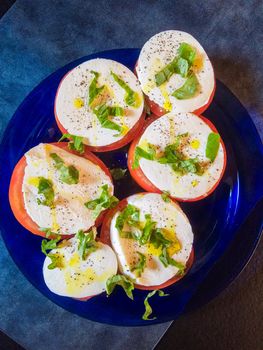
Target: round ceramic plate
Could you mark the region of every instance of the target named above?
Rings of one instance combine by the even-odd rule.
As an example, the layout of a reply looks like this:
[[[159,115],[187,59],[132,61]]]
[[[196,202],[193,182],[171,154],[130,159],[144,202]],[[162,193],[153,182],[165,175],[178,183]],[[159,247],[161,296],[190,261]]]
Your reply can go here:
[[[28,280],[48,298],[67,310],[94,321],[118,325],[135,326],[146,325],[174,320],[182,312],[198,307],[212,298],[235,278],[249,259],[259,239],[262,225],[263,167],[263,150],[259,136],[248,114],[237,99],[223,84],[218,81],[214,100],[204,115],[216,125],[226,145],[228,160],[227,168],[224,177],[215,192],[207,198],[198,202],[181,204],[192,224],[195,235],[195,262],[185,278],[164,290],[170,295],[162,298],[152,297],[151,302],[156,319],[152,321],[143,321],[141,317],[144,311],[143,300],[148,292],[135,289],[133,301],[128,299],[121,288],[117,288],[109,298],[104,293],[85,302],[58,296],[49,291],[44,282],[42,274],[42,265],[45,257],[41,252],[41,238],[33,235],[23,228],[15,219],[11,211],[8,200],[8,189],[13,168],[21,156],[32,147],[42,142],[52,142],[59,139],[60,133],[56,125],[53,111],[55,94],[61,78],[71,69],[86,60],[98,57],[113,59],[122,63],[133,70],[139,54],[139,49],[122,49],[97,53],[77,60],[58,70],[42,82],[30,93],[19,107],[9,124],[3,138],[0,151],[1,169],[1,190],[0,197],[2,234],[6,245],[13,259]],[[118,166],[125,167],[128,146],[119,150],[98,155],[110,168]],[[116,194],[120,199],[143,190],[127,175],[116,183]]]

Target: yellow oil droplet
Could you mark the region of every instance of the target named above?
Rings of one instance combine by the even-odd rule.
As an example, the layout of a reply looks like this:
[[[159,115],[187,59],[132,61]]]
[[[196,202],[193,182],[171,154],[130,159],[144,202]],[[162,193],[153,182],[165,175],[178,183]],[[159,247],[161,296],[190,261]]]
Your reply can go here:
[[[72,271],[71,269],[66,271],[64,275],[64,277],[66,285],[67,292],[72,295],[77,294],[82,287],[83,289],[83,285],[87,285],[86,284],[94,281],[96,277],[96,275],[93,269],[89,268],[85,269],[84,271],[79,268],[74,268],[74,270]],[[74,273],[74,277],[72,273],[73,271]]]
[[[195,150],[199,149],[200,145],[200,141],[197,139],[195,139],[190,142],[190,146],[194,149],[197,149]]]
[[[193,180],[191,183],[192,186],[195,187],[197,186],[199,182],[197,181],[199,180]]]
[[[150,254],[154,256],[158,256],[160,255],[162,251],[161,247],[157,248],[156,249],[152,243],[148,243],[146,247],[147,251],[147,254]]]
[[[79,265],[80,261],[80,258],[78,252],[75,252],[69,261],[68,265],[71,267],[73,267],[77,265]]]
[[[197,55],[193,63],[193,64],[195,71],[200,71],[203,67],[203,61],[204,63],[203,56],[201,54],[197,54]]]
[[[39,183],[39,177],[29,177],[27,183],[28,181],[28,184],[33,186],[38,187]]]
[[[174,143],[175,135],[175,129],[174,120],[171,118],[169,118],[170,130],[170,143],[172,144]]]
[[[73,102],[75,108],[79,109],[83,107],[84,105],[84,101],[80,98],[75,98]]]
[[[163,231],[165,238],[172,242],[170,246],[168,248],[168,254],[171,256],[180,251],[182,247],[181,248],[181,244],[176,235],[175,231],[172,229],[164,229]]]
[[[168,92],[166,88],[166,84],[163,84],[159,87],[161,92],[164,99],[164,102],[163,107],[166,111],[170,111],[172,110],[172,106],[169,96]]]

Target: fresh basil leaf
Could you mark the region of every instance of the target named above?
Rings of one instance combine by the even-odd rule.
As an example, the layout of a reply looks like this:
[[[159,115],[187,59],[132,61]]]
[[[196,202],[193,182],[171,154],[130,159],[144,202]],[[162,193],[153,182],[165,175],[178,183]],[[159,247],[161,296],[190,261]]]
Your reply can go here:
[[[152,313],[153,312],[148,300],[158,292],[160,298],[161,297],[167,296],[170,294],[166,294],[161,290],[155,290],[151,292],[149,292],[144,301],[145,311],[142,317],[143,320],[152,320],[156,319],[156,317],[150,318],[149,317]]]
[[[118,180],[122,179],[125,175],[127,171],[127,169],[119,168],[112,168],[114,169],[110,169],[111,174],[114,180]]]
[[[106,291],[107,295],[110,295],[113,291],[117,285],[121,286],[124,290],[126,294],[129,298],[133,300],[133,296],[134,284],[132,280],[128,277],[123,275],[117,274],[119,275],[115,275],[107,279],[106,284]]]
[[[51,259],[51,263],[48,265],[48,269],[52,270],[53,269],[61,267],[63,267],[61,256],[57,254],[48,254],[47,256]]]
[[[61,258],[58,254],[52,254],[47,252],[47,250],[51,250],[57,248],[57,245],[60,240],[61,240],[61,236],[57,236],[57,238],[55,239],[49,240],[43,239],[41,243],[41,250],[43,254],[44,254],[51,259],[51,263],[48,265],[48,269],[53,269],[57,267],[62,267]]]
[[[181,100],[192,98],[196,93],[199,87],[199,83],[194,73],[191,73],[188,77],[183,85],[172,93],[172,97],[173,96],[178,99]]]
[[[78,251],[80,256],[82,260],[85,260],[90,253],[95,251],[97,248],[97,243],[95,240],[94,235],[94,231],[93,229],[86,233],[85,234],[83,230],[79,230],[77,234],[76,233],[76,238],[77,238],[79,242],[78,245]]]
[[[98,106],[93,110],[99,121],[102,127],[105,128],[113,130],[117,130],[119,133],[123,132],[123,128],[121,126],[114,122],[109,119],[109,116],[113,114],[110,113],[120,113],[121,107],[109,107],[105,105],[107,104],[103,104]]]
[[[149,144],[148,143],[148,147],[147,151],[138,146],[136,147],[135,151],[134,160],[132,165],[132,169],[137,169],[139,166],[139,162],[140,158],[144,158],[150,160],[155,160],[156,156],[156,152],[154,146]]]
[[[71,140],[68,144],[68,148],[77,152],[81,154],[85,152],[84,151],[83,137],[77,136],[71,134],[65,133],[67,134],[63,134],[61,138],[60,137],[59,142],[65,139],[67,139]]]
[[[146,264],[146,256],[140,252],[137,251],[137,253],[139,256],[139,260],[135,266],[130,270],[133,272],[135,272],[135,274],[137,277],[141,277],[142,274],[145,268]]]
[[[125,208],[118,216],[116,220],[115,226],[120,234],[122,233],[125,222],[126,223],[130,226],[137,226],[139,222],[139,219],[140,213],[139,209],[134,206],[130,204],[128,204]],[[129,238],[127,237],[122,237],[125,238]],[[134,238],[133,235],[132,238]]]
[[[165,82],[169,80],[171,76],[175,73],[175,67],[177,63],[177,58],[175,58],[172,62],[168,64],[160,71],[156,74],[155,75],[155,81],[157,86],[159,86],[163,84]]]
[[[182,44],[181,42],[178,52],[180,57],[188,61],[189,67],[191,67],[192,66],[196,56],[196,52],[195,48],[194,48],[190,45],[184,42]]]
[[[101,187],[101,192],[100,197],[94,200],[89,201],[84,204],[87,208],[93,210],[94,212],[94,218],[98,217],[102,210],[109,209],[110,209],[116,206],[119,200],[114,196],[109,195],[109,189],[107,184],[106,184]]]
[[[67,166],[64,165],[64,162],[61,157],[59,157],[56,153],[52,153],[51,152],[50,157],[54,160],[56,169],[60,172],[60,180],[65,183],[70,184],[77,184],[79,180],[79,172],[73,165]]]
[[[99,76],[99,73],[94,71],[91,71],[92,74],[94,74],[94,77],[89,87],[89,106],[90,106],[96,97],[101,93],[105,86],[97,87],[98,80]]]
[[[139,244],[143,245],[149,242],[151,237],[151,235],[156,226],[156,222],[152,221],[151,216],[150,214],[146,214],[145,217],[146,221],[144,227],[142,231],[142,233],[139,239]]]
[[[126,104],[130,106],[135,106],[138,99],[138,94],[129,87],[126,82],[119,77],[119,76],[112,72],[111,73],[111,74],[116,82],[125,90],[125,94],[124,99]]]
[[[189,69],[189,64],[187,60],[181,57],[180,57],[177,59],[175,71],[183,77],[187,77]]]
[[[162,198],[164,202],[169,203],[171,202],[170,195],[171,194],[167,191],[163,191],[161,195]]]
[[[38,194],[42,194],[43,195],[45,199],[43,200],[37,199],[37,203],[43,205],[47,206],[52,207],[54,203],[54,199],[55,195],[54,192],[53,185],[52,181],[43,177],[41,177],[39,178],[38,189]]]
[[[183,274],[185,270],[185,265],[184,265],[181,263],[176,261],[172,258],[169,255],[166,247],[164,247],[160,256],[159,257],[160,260],[166,268],[169,264],[170,265],[177,267],[179,269],[178,274]]]
[[[40,227],[39,230],[43,232],[45,232],[45,234],[46,238],[53,237],[57,237],[58,235],[57,233],[53,232],[52,231],[50,228],[44,228]]]
[[[153,230],[153,231],[150,238],[150,244],[151,242],[156,249],[157,249],[161,246],[162,247],[169,247],[172,243],[170,240],[166,239],[163,233],[162,229],[156,228],[158,229]]]
[[[210,133],[207,140],[206,149],[206,157],[210,159],[212,163],[215,159],[218,153],[219,148],[220,144],[220,135],[217,133],[212,133],[214,132]]]

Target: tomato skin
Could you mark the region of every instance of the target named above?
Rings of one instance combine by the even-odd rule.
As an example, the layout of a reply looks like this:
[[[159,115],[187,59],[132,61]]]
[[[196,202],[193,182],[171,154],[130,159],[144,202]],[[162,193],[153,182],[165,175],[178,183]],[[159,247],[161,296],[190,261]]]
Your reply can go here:
[[[128,153],[128,168],[131,175],[136,182],[144,189],[149,192],[162,193],[162,191],[153,184],[151,182],[144,174],[140,167],[133,169],[132,167],[134,160],[135,150],[140,139],[140,138],[145,130],[150,124],[162,116],[154,116],[149,118],[145,124],[141,132],[131,144]],[[178,201],[185,202],[193,202],[201,200],[205,198],[209,195],[216,189],[220,182],[224,174],[226,168],[227,160],[227,155],[225,145],[220,137],[220,142],[222,146],[224,155],[224,162],[222,171],[220,176],[218,180],[210,190],[206,193],[202,195],[195,198],[190,198],[170,197]],[[217,129],[212,122],[203,116],[196,116],[203,121],[210,127],[212,131],[218,133]]]
[[[127,206],[128,202],[127,203],[127,198],[126,198],[121,201],[120,201],[116,207],[107,212],[104,219],[101,230],[100,236],[100,240],[102,243],[107,244],[113,248],[111,244],[110,233],[110,227],[111,221],[113,217],[117,211],[121,211]],[[137,284],[133,285],[138,289],[143,290],[156,290],[165,288],[173,284],[183,278],[187,273],[190,269],[193,263],[194,259],[194,249],[192,249],[188,260],[186,266],[185,274],[181,276],[175,276],[162,284],[154,286],[145,286]],[[147,192],[143,192],[138,194],[143,195],[148,194],[148,192]],[[176,201],[171,198],[172,201],[177,204]],[[181,211],[182,211],[180,207],[178,206]]]
[[[25,155],[18,162],[14,168],[10,183],[9,192],[9,200],[11,208],[15,217],[20,224],[33,234],[45,237],[45,232],[39,230],[38,226],[30,217],[27,213],[25,208],[23,195],[22,190],[22,186],[24,175],[24,171],[27,164]],[[113,183],[111,174],[109,170],[103,162],[93,154],[86,149],[85,146],[85,150],[82,156],[87,159],[100,166],[100,167],[111,180],[112,184]],[[80,156],[80,154],[75,151],[68,149],[68,142],[58,142],[56,143],[51,143],[51,144],[67,151],[70,153]],[[98,217],[95,222],[96,227],[100,226],[103,220],[105,214],[105,210]],[[61,235],[62,239],[71,238],[74,235]]]
[[[114,150],[121,148],[131,142],[140,131],[144,124],[145,119],[146,115],[144,108],[143,111],[139,119],[136,123],[122,139],[105,146],[95,146],[85,145],[88,150],[95,152],[106,152]],[[58,87],[56,94],[54,106],[54,113],[56,122],[58,127],[62,134],[69,133],[62,125],[59,120],[57,115],[56,108],[56,103],[60,87],[63,81],[66,77],[71,71],[69,71],[62,79]],[[144,101],[141,102],[144,103]]]

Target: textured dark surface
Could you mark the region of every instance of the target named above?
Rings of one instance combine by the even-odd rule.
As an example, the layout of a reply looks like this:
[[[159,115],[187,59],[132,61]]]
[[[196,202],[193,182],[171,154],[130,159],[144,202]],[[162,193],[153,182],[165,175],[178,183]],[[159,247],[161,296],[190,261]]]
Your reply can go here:
[[[15,4],[0,21],[0,130],[1,134],[18,105],[36,84],[56,69],[70,61],[93,52],[114,48],[129,47],[141,47],[146,40],[155,33],[167,29],[178,29],[188,31],[200,41],[210,55],[215,68],[216,76],[224,82],[239,98],[248,109],[262,135],[263,125],[263,100],[262,47],[263,37],[262,26],[263,1],[208,1],[204,2],[188,1],[87,1],[17,0]],[[1,253],[0,258],[0,327],[28,349],[94,349],[127,349],[131,348],[150,349],[169,324],[143,328],[118,328],[96,324],[70,314],[50,302],[29,284],[14,265],[0,240]],[[178,349],[261,349],[263,329],[262,276],[263,249],[262,241],[256,254],[247,268],[234,284],[217,299],[202,309],[175,322],[169,343]],[[166,343],[161,348],[168,348]]]

